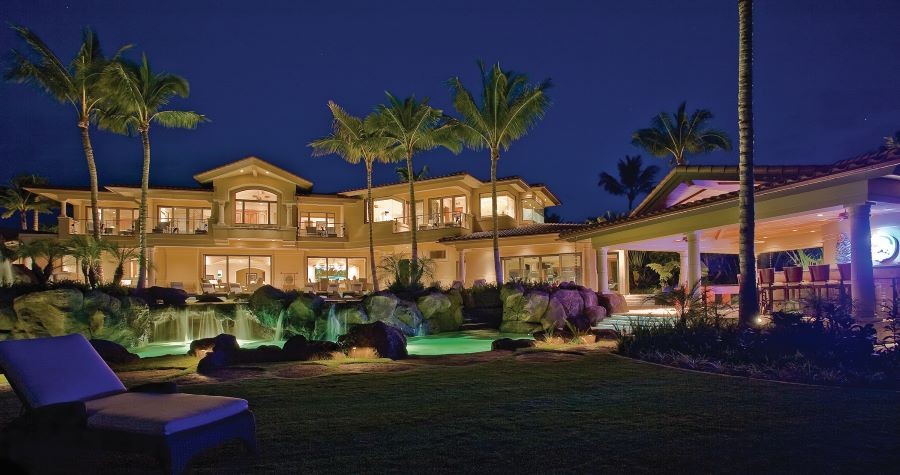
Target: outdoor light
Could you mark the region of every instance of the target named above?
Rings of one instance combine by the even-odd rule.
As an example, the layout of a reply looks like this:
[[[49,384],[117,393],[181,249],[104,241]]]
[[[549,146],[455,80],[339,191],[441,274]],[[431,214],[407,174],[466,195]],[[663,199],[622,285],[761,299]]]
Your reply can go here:
[[[898,243],[897,239],[890,235],[882,233],[872,235],[872,241],[871,239],[872,249],[871,248],[873,262],[882,263],[888,262],[896,258],[898,254]]]

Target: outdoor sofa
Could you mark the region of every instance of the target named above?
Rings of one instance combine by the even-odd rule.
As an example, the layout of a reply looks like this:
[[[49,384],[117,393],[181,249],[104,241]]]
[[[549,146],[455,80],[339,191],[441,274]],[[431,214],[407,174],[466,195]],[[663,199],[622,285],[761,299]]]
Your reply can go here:
[[[81,334],[73,334],[59,337],[0,341],[0,367],[23,405],[22,414],[2,430],[2,456],[14,461],[27,460],[35,454],[46,456],[51,446],[60,450],[94,448],[147,454],[157,458],[167,473],[183,473],[193,456],[202,451],[229,441],[240,440],[251,454],[256,452],[255,419],[245,399],[177,393],[175,383],[152,383],[128,389]]]

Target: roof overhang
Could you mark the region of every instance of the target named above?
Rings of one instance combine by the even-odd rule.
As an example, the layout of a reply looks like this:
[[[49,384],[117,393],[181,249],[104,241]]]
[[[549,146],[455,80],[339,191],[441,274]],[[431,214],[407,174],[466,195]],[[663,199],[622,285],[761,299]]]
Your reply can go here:
[[[201,183],[209,183],[217,179],[235,176],[245,175],[254,176],[265,176],[283,180],[293,184],[303,189],[308,190],[312,188],[313,183],[301,177],[254,156],[250,156],[194,175],[194,179]]]

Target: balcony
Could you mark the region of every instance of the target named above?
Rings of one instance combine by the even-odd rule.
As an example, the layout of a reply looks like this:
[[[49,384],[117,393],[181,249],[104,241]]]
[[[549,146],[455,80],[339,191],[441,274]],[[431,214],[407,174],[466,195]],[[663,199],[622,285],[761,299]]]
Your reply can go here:
[[[169,219],[161,220],[147,218],[147,234],[161,234],[170,235],[174,234],[201,235],[208,235],[208,219]],[[138,232],[138,220],[105,220],[100,222],[100,235],[105,236],[136,236]],[[91,234],[93,230],[93,223],[91,219],[83,220],[70,219],[70,225],[69,234]]]
[[[303,222],[297,229],[297,240],[335,240],[342,241],[347,239],[346,227],[345,223],[338,223],[330,222],[326,223],[318,222]]]
[[[461,229],[472,230],[472,216],[466,213],[438,213],[436,214],[418,215],[415,221],[418,227],[418,231],[441,230],[455,230],[458,232],[450,234],[458,234]],[[411,229],[411,224],[412,220],[407,216],[393,219],[393,232],[398,233],[409,232]]]

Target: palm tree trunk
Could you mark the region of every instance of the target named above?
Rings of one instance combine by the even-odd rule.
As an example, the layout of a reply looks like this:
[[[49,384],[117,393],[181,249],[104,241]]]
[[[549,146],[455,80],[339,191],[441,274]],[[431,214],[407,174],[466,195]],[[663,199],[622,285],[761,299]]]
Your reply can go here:
[[[374,206],[372,194],[372,178],[373,172],[372,161],[366,161],[367,181],[367,207],[366,212],[368,216],[369,252],[371,273],[373,284],[373,288],[376,293],[379,289],[379,285],[377,275],[377,266],[375,260],[374,237]]]
[[[27,230],[28,227],[27,222],[27,210],[23,209],[19,211],[20,215],[20,225],[22,231]]]
[[[490,178],[491,182],[492,208],[492,220],[493,226],[492,237],[493,253],[496,281],[498,286],[503,285],[503,281],[501,261],[499,247],[499,220],[497,206],[497,198],[496,175],[497,162],[499,159],[499,150],[491,150],[491,174]]]
[[[33,209],[33,217],[32,230],[34,231],[38,231],[39,229],[39,213],[37,209]]]
[[[410,207],[411,221],[409,224],[411,228],[411,270],[414,270],[418,263],[417,230],[418,225],[414,186],[415,177],[414,175],[412,161],[412,153],[410,150],[407,154],[407,158],[406,162],[407,166],[410,201]]]
[[[143,147],[143,158],[140,207],[139,214],[139,221],[138,225],[139,229],[139,263],[137,288],[142,289],[146,287],[147,263],[147,205],[149,185],[149,173],[151,156],[150,151],[149,125],[145,124],[140,133]]]
[[[752,324],[753,320],[759,313],[759,307],[755,271],[756,260],[754,247],[755,233],[755,209],[754,198],[753,153],[752,74],[752,0],[738,0],[739,24],[739,60],[738,85],[739,153],[739,172],[740,176],[739,205],[739,263],[742,277],[739,290],[740,299],[739,308],[739,321],[741,325],[748,326]]]
[[[87,117],[83,117],[79,122],[78,125],[81,130],[81,136],[89,173],[91,193],[92,224],[93,224],[92,234],[95,240],[100,241],[100,224],[98,203],[99,199],[99,187],[95,160],[89,134],[89,123]],[[102,265],[97,265],[94,271],[98,280],[102,282]]]

